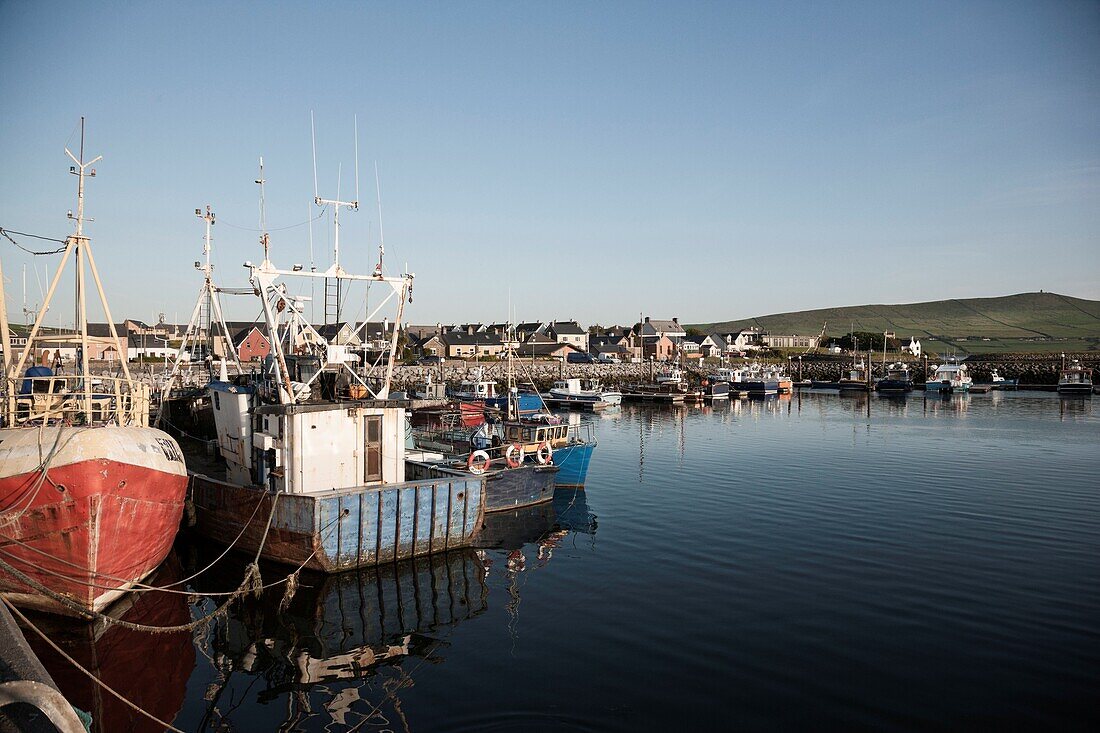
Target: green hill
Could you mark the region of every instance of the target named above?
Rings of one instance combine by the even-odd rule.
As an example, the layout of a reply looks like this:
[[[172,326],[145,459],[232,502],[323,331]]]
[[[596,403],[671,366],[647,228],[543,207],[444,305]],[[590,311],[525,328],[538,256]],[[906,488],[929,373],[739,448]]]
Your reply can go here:
[[[746,319],[694,325],[701,330],[724,332],[755,326],[777,335],[816,335],[827,321],[826,336],[845,335],[850,330],[875,332],[892,331],[900,338],[915,336],[934,350],[936,341],[942,341],[957,349],[976,353],[994,351],[1094,350],[1100,347],[1100,302],[1051,293],[1040,292],[990,298],[957,299],[908,304],[851,306],[769,315]]]

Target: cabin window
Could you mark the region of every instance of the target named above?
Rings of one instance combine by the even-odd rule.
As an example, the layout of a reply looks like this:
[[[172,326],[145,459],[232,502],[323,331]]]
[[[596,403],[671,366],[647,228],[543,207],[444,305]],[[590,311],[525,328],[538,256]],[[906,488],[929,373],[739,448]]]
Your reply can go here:
[[[215,410],[220,410],[220,404],[219,393],[216,391],[213,392],[214,404]]]
[[[381,436],[382,416],[365,416],[364,421],[364,478],[366,482],[378,481],[382,480],[382,451]]]

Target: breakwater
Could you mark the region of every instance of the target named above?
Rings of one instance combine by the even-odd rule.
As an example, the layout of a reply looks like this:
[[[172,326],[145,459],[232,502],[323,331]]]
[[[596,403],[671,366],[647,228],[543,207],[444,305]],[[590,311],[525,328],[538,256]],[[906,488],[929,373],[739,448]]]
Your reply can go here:
[[[541,389],[549,388],[555,380],[569,378],[598,379],[607,386],[620,386],[632,383],[649,381],[654,371],[662,366],[649,363],[595,364],[573,364],[554,361],[516,361],[513,369],[516,382],[532,382]],[[1057,383],[1062,364],[1061,356],[1021,354],[1010,354],[984,357],[972,356],[966,360],[974,380],[978,382],[990,381],[992,370],[996,369],[1000,375],[1008,379],[1018,379],[1021,384],[1052,385]],[[507,365],[503,362],[461,362],[451,360],[443,367],[399,366],[394,369],[394,389],[411,389],[423,384],[430,372],[436,382],[442,377],[449,384],[454,384],[482,370],[485,377],[503,382],[507,379]],[[801,364],[801,378],[811,380],[834,380],[846,374],[851,364],[851,356],[804,358]],[[1086,367],[1100,370],[1100,354],[1092,353],[1067,354],[1067,360],[1076,358]],[[926,371],[926,360],[909,358],[901,361],[908,364],[917,383],[923,382]],[[687,373],[698,380],[702,378],[714,367],[705,364],[684,367]],[[756,363],[787,368],[789,363],[784,359],[760,359]],[[882,362],[871,362],[872,379],[884,375]],[[792,360],[789,373],[792,378],[799,379],[799,362]],[[927,369],[933,369],[940,361],[927,360]],[[888,358],[888,364],[897,360],[896,355]]]
[[[662,365],[649,363],[591,364],[574,364],[548,360],[544,361],[516,360],[514,364],[514,379],[519,383],[532,381],[541,389],[549,388],[555,380],[569,378],[598,379],[607,386],[619,387],[626,384],[648,381]],[[1002,354],[987,356],[970,356],[965,360],[975,381],[988,382],[993,369],[1007,379],[1017,379],[1021,384],[1052,385],[1057,383],[1062,364],[1061,355],[1039,354]],[[399,364],[394,371],[394,390],[412,389],[423,385],[430,373],[437,383],[441,378],[451,386],[481,369],[486,377],[504,383],[507,378],[507,364],[501,361],[481,362],[450,360],[442,368]],[[790,360],[789,376],[811,380],[833,381],[846,373],[852,362],[851,356],[812,355],[803,358],[800,369],[797,359]],[[130,365],[134,376],[156,387],[162,382],[163,364]],[[176,384],[181,387],[200,386],[208,380],[205,367],[195,363]],[[910,358],[900,360],[908,364],[916,382],[923,382],[926,369],[934,368],[939,361]],[[1100,372],[1100,352],[1066,353],[1066,360],[1077,359],[1087,368]],[[117,362],[93,363],[93,372],[100,375],[113,375],[120,371]],[[694,379],[701,379],[713,369],[714,364],[684,366],[685,371]],[[788,359],[764,358],[754,362],[788,369]],[[872,378],[883,376],[883,364],[871,357]],[[888,364],[899,360],[896,355],[888,355]],[[755,363],[745,359],[744,364]]]

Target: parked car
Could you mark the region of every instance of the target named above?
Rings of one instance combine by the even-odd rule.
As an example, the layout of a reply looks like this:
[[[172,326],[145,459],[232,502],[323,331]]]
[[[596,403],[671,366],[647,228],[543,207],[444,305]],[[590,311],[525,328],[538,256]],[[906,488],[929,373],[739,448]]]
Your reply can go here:
[[[444,361],[443,356],[433,355],[425,355],[416,360],[416,364],[422,366],[438,365]]]
[[[590,364],[595,362],[591,354],[584,352],[571,352],[566,357],[566,361],[569,363],[581,363]]]
[[[614,354],[605,352],[599,354],[597,358],[597,362],[601,363],[616,364],[621,362],[618,356]]]

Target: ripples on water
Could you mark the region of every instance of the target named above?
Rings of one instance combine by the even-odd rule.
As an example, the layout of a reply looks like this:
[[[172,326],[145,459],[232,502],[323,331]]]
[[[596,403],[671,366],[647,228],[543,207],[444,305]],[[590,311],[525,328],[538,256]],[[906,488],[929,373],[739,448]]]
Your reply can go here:
[[[585,491],[559,491],[553,505],[494,518],[478,549],[375,571],[305,579],[286,613],[278,613],[281,590],[243,605],[214,629],[174,644],[198,661],[175,696],[187,695],[175,724],[187,730],[427,731],[756,729],[1095,728],[1100,655],[1100,403],[1027,393],[896,399],[810,394],[787,399],[719,405],[713,409],[633,407],[596,417],[600,442]],[[235,558],[197,590],[236,586],[244,563]],[[181,542],[185,567],[203,567],[210,551]],[[264,567],[268,582],[287,570]]]

